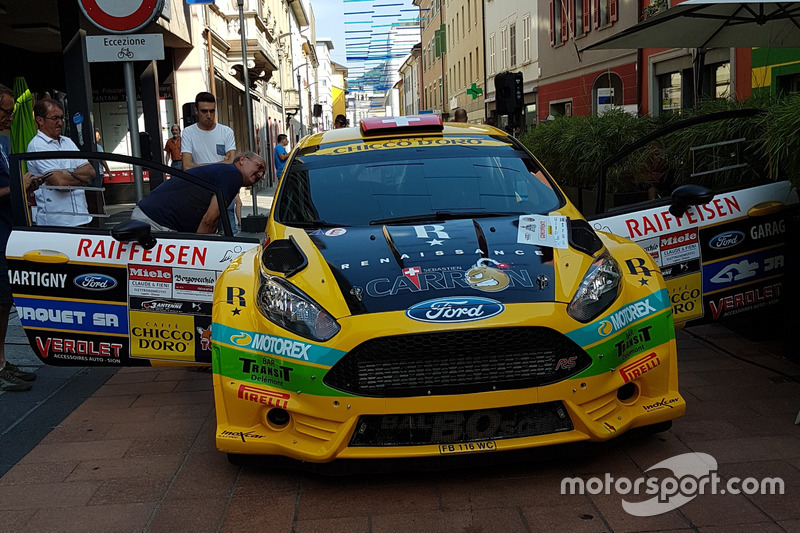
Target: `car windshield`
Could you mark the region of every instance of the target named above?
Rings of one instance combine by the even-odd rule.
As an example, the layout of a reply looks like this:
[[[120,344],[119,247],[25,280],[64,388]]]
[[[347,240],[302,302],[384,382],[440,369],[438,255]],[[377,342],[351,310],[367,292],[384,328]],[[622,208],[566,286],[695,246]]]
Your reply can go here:
[[[276,205],[276,221],[287,225],[302,227],[351,226],[416,222],[420,221],[546,213],[560,207],[561,200],[537,163],[524,152],[502,139],[485,136],[460,138],[412,139],[344,142],[305,149],[294,159],[286,174]]]

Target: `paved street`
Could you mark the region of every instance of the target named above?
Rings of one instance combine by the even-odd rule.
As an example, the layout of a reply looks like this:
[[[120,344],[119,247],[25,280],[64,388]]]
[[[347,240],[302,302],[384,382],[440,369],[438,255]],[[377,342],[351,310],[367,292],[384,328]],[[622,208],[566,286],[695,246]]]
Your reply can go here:
[[[0,480],[0,508],[5,512],[0,531],[80,531],[84,532],[235,531],[256,530],[310,532],[452,531],[457,532],[573,531],[800,531],[800,426],[793,424],[800,405],[800,368],[780,358],[776,344],[752,342],[720,326],[705,326],[678,332],[681,390],[688,403],[687,413],[669,432],[621,440],[588,456],[533,460],[502,466],[480,466],[424,473],[408,470],[387,474],[371,473],[337,477],[255,466],[236,467],[214,449],[214,416],[210,374],[184,369],[123,369],[108,378],[108,371],[71,371],[41,367],[32,392],[0,395],[3,433],[3,463],[15,463]],[[691,451],[709,453],[719,464],[719,474],[723,479],[779,477],[785,481],[785,495],[701,495],[676,510],[651,517],[634,517],[622,510],[620,494],[560,495],[561,481],[564,476],[641,478],[657,462]],[[16,358],[25,350],[18,326],[8,336]],[[35,441],[42,440],[24,456],[10,457],[20,447],[11,444]],[[28,410],[12,408],[23,403]]]

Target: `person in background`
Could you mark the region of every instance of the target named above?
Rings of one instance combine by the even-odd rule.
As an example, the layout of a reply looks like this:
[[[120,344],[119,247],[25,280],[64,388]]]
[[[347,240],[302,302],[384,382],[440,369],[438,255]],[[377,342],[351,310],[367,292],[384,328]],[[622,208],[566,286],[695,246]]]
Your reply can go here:
[[[279,134],[277,138],[277,144],[274,151],[274,162],[276,174],[276,179],[280,179],[287,160],[289,159],[289,154],[286,149],[288,145],[288,137],[284,134]]]
[[[454,115],[453,122],[466,123],[468,122],[468,118],[467,113],[464,109],[459,107],[454,110]]]
[[[164,148],[165,156],[164,164],[176,169],[181,170],[183,169],[182,161],[181,142],[181,132],[179,124],[173,124],[171,128],[172,137],[166,141]]]
[[[335,119],[334,122],[334,129],[338,129],[348,127],[349,123],[345,116],[342,114],[338,114]]]
[[[9,392],[26,391],[31,388],[30,382],[36,378],[35,373],[25,371],[7,360],[5,354],[5,342],[10,312],[13,301],[8,274],[8,267],[6,259],[6,247],[13,224],[11,208],[10,185],[10,171],[8,157],[10,153],[10,145],[8,136],[0,136],[0,390]],[[14,100],[12,91],[4,85],[0,85],[0,130],[7,130],[13,118],[14,108]],[[23,182],[28,193],[32,192],[41,184],[41,180],[30,173],[26,173],[23,177]]]
[[[227,126],[218,124],[216,120],[216,99],[210,92],[201,92],[196,95],[195,104],[195,110],[198,121],[185,129],[182,136],[181,143],[182,162],[183,170],[188,170],[196,166],[214,163],[232,163],[235,155],[235,140],[233,130]],[[234,233],[241,222],[236,215],[241,213],[241,200],[237,194],[227,209]]]
[[[174,231],[207,234],[215,233],[218,229],[220,214],[218,199],[213,193],[183,179],[174,178],[164,182],[142,199],[133,210],[130,219],[148,223],[154,231]],[[194,167],[186,172],[208,183],[218,185],[223,192],[223,203],[227,205],[233,197],[239,194],[240,188],[253,186],[262,179],[266,170],[266,163],[262,157],[252,152],[245,152],[235,157],[233,164],[226,163],[212,164]]]
[[[106,175],[111,175],[111,172],[107,162],[104,158],[100,160],[101,166],[100,170],[101,172],[101,184],[102,182],[102,178]],[[99,129],[95,129],[95,135],[97,152],[104,152],[103,146],[101,144],[101,135]]]
[[[43,225],[74,227],[86,225],[93,220],[88,211],[85,192],[79,189],[66,190],[62,187],[86,187],[96,175],[94,167],[85,159],[65,159],[31,160],[27,162],[28,168],[35,175],[46,178],[44,183],[54,188],[42,187],[35,191],[36,207],[35,224]],[[61,135],[64,121],[64,111],[61,103],[53,99],[45,98],[37,101],[33,109],[36,122],[39,130],[27,146],[28,152],[60,151],[80,151],[71,139]]]

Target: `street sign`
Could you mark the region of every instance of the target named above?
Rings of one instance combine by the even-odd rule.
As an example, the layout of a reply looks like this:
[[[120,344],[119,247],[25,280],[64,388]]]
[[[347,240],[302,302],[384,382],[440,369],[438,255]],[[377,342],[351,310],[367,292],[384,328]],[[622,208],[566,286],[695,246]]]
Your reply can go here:
[[[81,10],[90,22],[102,30],[119,34],[135,32],[145,26],[161,14],[165,0],[78,0]]]
[[[136,34],[134,35],[120,35],[86,36],[87,59],[89,63],[104,62],[164,60],[163,34]]]

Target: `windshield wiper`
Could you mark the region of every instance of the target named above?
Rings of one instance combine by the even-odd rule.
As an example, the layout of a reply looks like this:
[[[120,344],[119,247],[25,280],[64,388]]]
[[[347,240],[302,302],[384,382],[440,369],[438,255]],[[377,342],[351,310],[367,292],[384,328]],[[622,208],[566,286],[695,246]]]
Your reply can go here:
[[[403,216],[378,219],[370,221],[369,225],[380,225],[402,223],[449,220],[458,219],[483,218],[511,216],[516,216],[524,214],[523,212],[498,212],[476,211],[458,211],[440,210],[432,213]]]
[[[293,221],[284,223],[285,225],[293,227],[304,228],[318,228],[347,227],[350,225],[343,224],[339,224],[330,222],[320,219],[313,219],[315,220]]]

